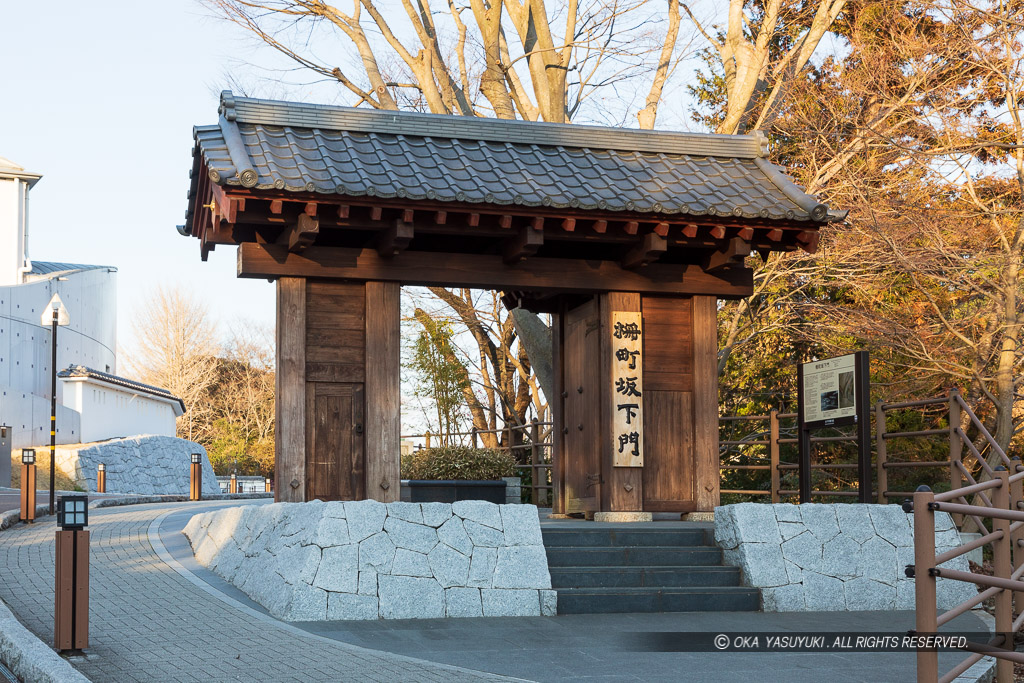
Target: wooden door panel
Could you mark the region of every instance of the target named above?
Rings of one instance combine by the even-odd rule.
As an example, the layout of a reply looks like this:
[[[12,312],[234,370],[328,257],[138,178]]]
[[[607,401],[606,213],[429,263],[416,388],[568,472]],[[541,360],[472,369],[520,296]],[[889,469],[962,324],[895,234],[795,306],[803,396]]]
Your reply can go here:
[[[564,453],[566,512],[583,512],[600,510],[600,455],[601,415],[599,379],[600,375],[600,345],[598,305],[595,299],[566,313],[564,347],[564,390],[567,395],[564,400],[564,424],[567,429],[564,440],[565,449]]]
[[[307,500],[356,500],[365,498],[365,461],[363,443],[363,389],[361,384],[309,383],[308,388],[308,413],[312,418],[311,432],[307,458]]]
[[[644,396],[644,430],[643,507],[645,511],[672,511],[687,512],[695,509],[693,489],[693,417],[692,392],[647,391]]]

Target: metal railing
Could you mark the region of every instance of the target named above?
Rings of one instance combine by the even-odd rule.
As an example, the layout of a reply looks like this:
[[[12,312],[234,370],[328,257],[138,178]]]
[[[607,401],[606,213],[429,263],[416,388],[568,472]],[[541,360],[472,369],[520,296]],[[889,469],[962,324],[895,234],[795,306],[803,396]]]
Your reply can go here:
[[[895,403],[877,402],[874,409],[875,420],[873,440],[876,445],[874,467],[877,473],[876,496],[878,504],[886,504],[890,499],[911,496],[912,492],[888,490],[889,471],[907,468],[950,468],[950,482],[954,476],[959,476],[963,467],[959,460],[960,449],[952,445],[961,443],[961,436],[956,435],[961,421],[959,412],[962,401],[957,390],[951,390],[946,396],[914,401]],[[769,473],[768,489],[722,489],[720,493],[753,496],[769,496],[772,503],[779,503],[783,497],[799,495],[799,490],[782,488],[782,475],[790,471],[799,471],[799,463],[782,460],[783,446],[798,444],[796,413],[781,413],[774,410],[765,415],[720,416],[720,425],[732,422],[767,422],[767,426],[756,430],[741,439],[720,439],[720,472],[733,471],[764,471]],[[887,443],[894,439],[929,437],[944,436],[949,438],[953,455],[949,460],[921,461],[895,460],[889,456]],[[888,412],[925,407],[945,405],[949,427],[892,433],[887,430]],[[767,446],[767,457],[747,457],[748,462],[737,464],[729,460],[752,446]],[[811,470],[841,471],[858,469],[857,463],[811,463]],[[856,435],[811,436],[811,443],[855,443]],[[812,496],[854,497],[858,496],[857,490],[813,490]]]
[[[937,494],[922,485],[904,505],[904,510],[914,514],[915,563],[908,570],[915,580],[916,631],[922,634],[936,633],[939,627],[993,597],[995,605],[995,635],[986,643],[969,643],[964,649],[972,653],[940,678],[936,650],[919,650],[917,654],[917,683],[949,683],[985,656],[997,657],[997,681],[1014,681],[1014,663],[1024,663],[1024,653],[1014,652],[1013,638],[1024,622],[1024,507],[1024,469],[1019,458],[1009,458],[958,393],[952,398],[977,430],[984,447],[996,455],[1001,464],[993,469],[959,426],[959,420],[951,427],[951,459],[955,465],[951,470],[952,490]],[[935,514],[938,510],[971,519],[983,535],[979,538],[936,555]],[[975,596],[940,615],[937,606],[936,581],[939,577],[973,584],[983,589]],[[992,545],[994,576],[943,568],[938,566],[984,545]],[[966,445],[977,465],[990,479],[978,483],[958,456],[961,445]],[[988,531],[983,519],[991,519],[992,531]],[[1020,614],[1014,619],[1014,601]]]
[[[500,429],[484,430],[473,429],[468,432],[454,432],[447,436],[462,437],[469,436],[473,448],[479,447],[481,436],[485,434],[504,436],[504,444],[501,448],[507,448],[517,460],[523,451],[529,451],[528,463],[516,466],[520,476],[529,472],[529,485],[523,487],[528,493],[527,502],[542,506],[551,506],[553,491],[551,480],[552,458],[552,422],[533,419],[530,423],[519,425],[508,425]],[[403,435],[402,439],[423,438],[425,448],[431,447],[432,440],[438,436],[428,431],[422,434],[410,435]]]

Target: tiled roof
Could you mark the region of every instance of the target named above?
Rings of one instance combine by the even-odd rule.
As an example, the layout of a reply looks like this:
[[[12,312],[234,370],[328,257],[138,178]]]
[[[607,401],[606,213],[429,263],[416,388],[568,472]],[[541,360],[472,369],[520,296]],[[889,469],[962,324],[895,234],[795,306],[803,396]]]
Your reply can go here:
[[[177,402],[183,412],[187,411],[184,401],[167,390],[97,370],[81,365],[72,365],[56,374],[61,378],[86,378],[95,379],[134,391]]]
[[[222,95],[220,124],[195,128],[197,152],[203,155],[212,181],[222,185],[360,197],[406,198],[451,202],[672,214],[721,216],[826,222],[844,217],[801,190],[778,168],[765,160],[766,142],[762,134],[735,136],[636,130],[372,110],[238,98],[225,91]]]

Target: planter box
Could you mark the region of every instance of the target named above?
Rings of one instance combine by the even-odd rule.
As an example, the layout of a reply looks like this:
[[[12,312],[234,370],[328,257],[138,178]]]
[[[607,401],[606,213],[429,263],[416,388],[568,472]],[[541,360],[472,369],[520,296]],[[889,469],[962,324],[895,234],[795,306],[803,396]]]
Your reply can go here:
[[[482,500],[504,505],[506,501],[506,482],[502,480],[492,481],[468,480],[407,480],[410,496],[410,502],[434,502],[451,503],[463,500]]]

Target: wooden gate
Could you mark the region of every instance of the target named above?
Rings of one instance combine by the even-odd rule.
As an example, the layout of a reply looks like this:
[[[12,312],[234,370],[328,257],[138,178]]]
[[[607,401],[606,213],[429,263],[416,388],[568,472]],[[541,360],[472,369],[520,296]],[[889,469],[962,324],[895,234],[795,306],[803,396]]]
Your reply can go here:
[[[600,510],[601,476],[600,382],[600,345],[598,300],[594,299],[566,313],[564,346],[565,352],[563,413],[565,426],[564,447],[566,512],[590,512]]]
[[[309,432],[309,446],[307,450],[307,500],[360,500],[366,497],[365,477],[364,424],[364,393],[362,384],[344,383],[308,383],[307,414],[312,417],[312,428]]]

